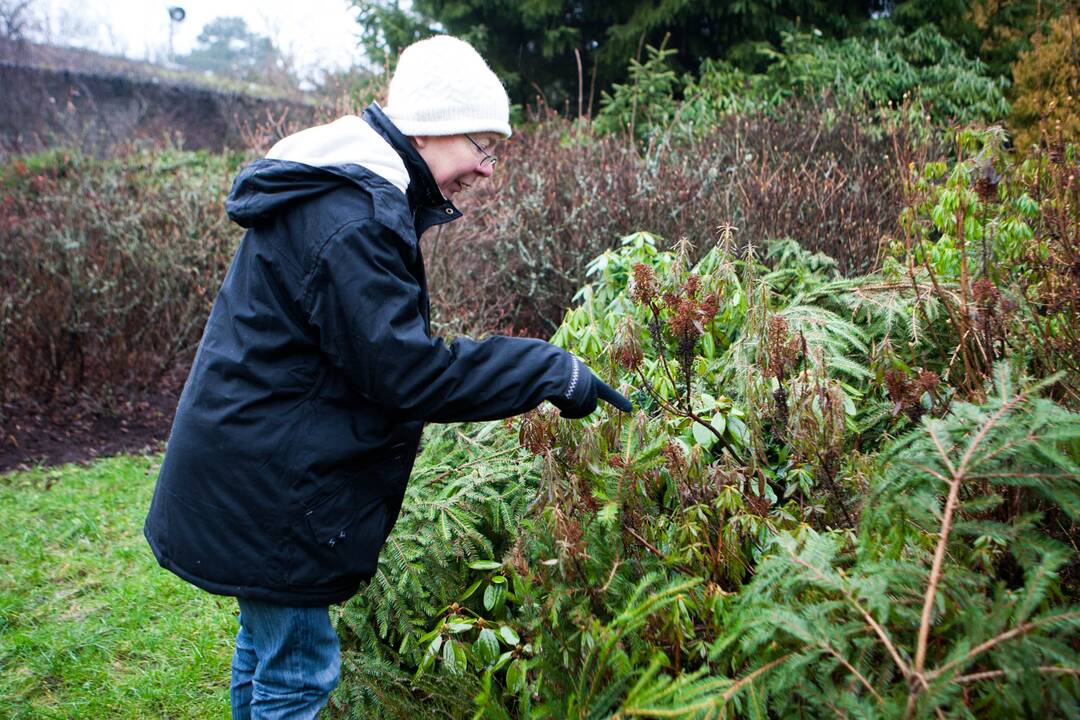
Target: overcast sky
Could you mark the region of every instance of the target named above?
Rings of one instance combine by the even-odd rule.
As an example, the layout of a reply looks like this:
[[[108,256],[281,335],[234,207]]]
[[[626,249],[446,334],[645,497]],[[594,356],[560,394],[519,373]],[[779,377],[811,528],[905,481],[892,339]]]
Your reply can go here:
[[[45,26],[49,40],[58,44],[71,44],[139,59],[159,60],[168,53],[170,23],[167,9],[171,6],[184,7],[186,19],[175,25],[173,43],[175,54],[183,54],[191,50],[204,25],[216,17],[237,16],[244,18],[252,31],[271,37],[277,46],[293,57],[299,71],[304,76],[317,69],[341,69],[359,61],[362,53],[357,49],[355,12],[345,0],[178,0],[170,3],[152,0],[37,0],[36,5],[40,15],[48,18]]]

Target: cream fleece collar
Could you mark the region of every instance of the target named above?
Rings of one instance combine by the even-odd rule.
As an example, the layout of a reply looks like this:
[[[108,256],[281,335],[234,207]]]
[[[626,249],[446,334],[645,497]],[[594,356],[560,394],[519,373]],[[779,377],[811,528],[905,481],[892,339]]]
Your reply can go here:
[[[409,175],[401,158],[391,145],[373,128],[359,117],[350,114],[330,123],[306,129],[284,138],[274,145],[267,154],[265,158],[296,162],[316,167],[355,164],[368,169],[386,180],[405,193],[410,181]]]

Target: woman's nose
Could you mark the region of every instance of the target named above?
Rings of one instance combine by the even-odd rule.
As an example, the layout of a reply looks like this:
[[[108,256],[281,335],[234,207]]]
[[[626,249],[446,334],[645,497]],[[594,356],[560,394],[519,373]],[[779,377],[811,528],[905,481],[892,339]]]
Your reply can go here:
[[[490,177],[493,173],[494,169],[493,165],[481,161],[477,166],[476,172],[484,177]]]

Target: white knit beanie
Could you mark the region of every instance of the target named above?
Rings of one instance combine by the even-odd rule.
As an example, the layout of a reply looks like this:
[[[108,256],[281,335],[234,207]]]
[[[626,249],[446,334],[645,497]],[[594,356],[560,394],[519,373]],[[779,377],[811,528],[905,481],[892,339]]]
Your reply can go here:
[[[445,35],[437,35],[408,46],[401,54],[390,83],[387,104],[383,111],[404,135],[411,136],[440,136],[466,133],[493,132],[508,138],[511,134],[508,96],[500,81],[473,47],[460,39]]]

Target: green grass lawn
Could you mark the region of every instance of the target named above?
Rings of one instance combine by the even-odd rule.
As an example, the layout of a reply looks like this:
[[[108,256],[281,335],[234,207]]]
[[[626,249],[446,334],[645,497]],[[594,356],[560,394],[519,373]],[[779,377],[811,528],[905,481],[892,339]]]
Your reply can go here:
[[[113,458],[85,467],[71,466],[0,475],[0,718],[220,718],[229,716],[228,680],[236,611],[235,600],[201,592],[159,568],[141,532],[161,456]]]

